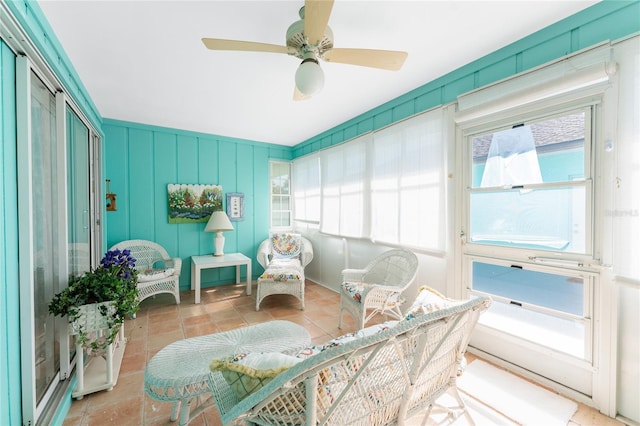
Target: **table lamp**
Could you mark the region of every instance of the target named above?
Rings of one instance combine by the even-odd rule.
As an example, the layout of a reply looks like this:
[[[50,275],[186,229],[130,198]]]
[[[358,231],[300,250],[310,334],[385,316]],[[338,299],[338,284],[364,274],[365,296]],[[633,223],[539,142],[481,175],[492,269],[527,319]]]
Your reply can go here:
[[[216,232],[214,239],[214,245],[215,249],[214,256],[224,256],[224,251],[223,251],[225,239],[222,232],[225,231],[232,231],[234,229],[228,217],[224,211],[214,211],[211,215],[205,228],[205,232]]]

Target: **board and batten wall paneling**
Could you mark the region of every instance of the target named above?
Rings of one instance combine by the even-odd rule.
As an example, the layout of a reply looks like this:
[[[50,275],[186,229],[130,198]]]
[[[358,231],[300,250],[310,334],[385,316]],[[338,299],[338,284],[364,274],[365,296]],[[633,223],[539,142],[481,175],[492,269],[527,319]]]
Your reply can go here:
[[[144,239],[154,241],[165,247],[171,256],[181,258],[183,262],[180,283],[181,290],[190,289],[190,256],[212,254],[214,233],[204,233],[205,223],[181,224],[168,224],[168,210],[167,185],[173,183],[223,185],[223,205],[226,209],[226,192],[239,192],[245,194],[245,220],[234,222],[234,231],[225,232],[225,253],[240,252],[253,259],[253,280],[262,272],[255,258],[257,247],[269,233],[269,160],[287,161],[291,160],[291,148],[259,142],[106,119],[103,126],[105,137],[105,179],[111,179],[110,191],[117,194],[117,211],[105,213],[107,248],[123,240]],[[202,287],[235,282],[235,267],[202,271]]]

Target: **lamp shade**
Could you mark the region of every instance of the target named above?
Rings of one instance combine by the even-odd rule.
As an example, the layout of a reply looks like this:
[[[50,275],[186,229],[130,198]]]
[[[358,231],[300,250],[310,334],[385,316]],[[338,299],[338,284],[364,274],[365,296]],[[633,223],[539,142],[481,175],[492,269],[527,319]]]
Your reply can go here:
[[[311,96],[319,92],[323,88],[324,82],[324,74],[318,63],[318,61],[312,58],[308,58],[303,60],[295,74],[295,83],[298,90],[304,95]]]
[[[224,211],[215,211],[211,215],[207,224],[205,228],[205,232],[211,232],[230,231],[234,230],[234,229],[228,217]]]

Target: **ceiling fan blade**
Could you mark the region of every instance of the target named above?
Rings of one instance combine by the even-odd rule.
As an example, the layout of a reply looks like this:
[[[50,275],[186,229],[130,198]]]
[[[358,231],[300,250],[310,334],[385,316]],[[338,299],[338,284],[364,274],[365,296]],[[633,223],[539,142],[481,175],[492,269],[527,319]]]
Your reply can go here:
[[[296,101],[301,101],[306,100],[311,98],[311,96],[306,95],[299,91],[299,89],[294,84],[294,91],[293,100]]]
[[[203,42],[208,49],[215,50],[251,51],[258,52],[283,53],[290,54],[290,47],[271,44],[254,42],[231,40],[207,38],[202,38]]]
[[[323,59],[329,62],[333,62],[370,67],[396,71],[402,67],[408,55],[408,52],[383,50],[365,49],[339,48],[335,48],[324,52]]]
[[[304,33],[311,45],[317,45],[324,36],[334,2],[333,0],[305,0],[304,18],[305,24]]]

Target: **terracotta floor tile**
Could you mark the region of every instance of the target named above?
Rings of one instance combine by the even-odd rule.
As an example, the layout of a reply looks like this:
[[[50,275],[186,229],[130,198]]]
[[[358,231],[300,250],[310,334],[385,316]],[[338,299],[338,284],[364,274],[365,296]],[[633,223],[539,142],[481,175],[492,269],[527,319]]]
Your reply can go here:
[[[210,324],[212,323],[211,314],[209,313],[204,313],[196,316],[184,317],[182,322],[186,326],[198,325],[203,324]]]
[[[181,339],[186,338],[180,324],[176,324],[176,327],[180,327],[180,329],[171,332],[159,334],[150,334],[148,344],[148,350],[160,349],[169,344]]]
[[[263,311],[257,311],[259,312],[253,311],[253,312],[250,311],[242,314],[242,316],[248,324],[253,324],[265,322],[273,320],[274,318],[269,312]]]
[[[216,325],[220,331],[225,331],[241,327],[248,325],[241,316],[237,317],[239,318],[227,319],[215,322],[215,326]]]
[[[129,349],[128,344],[127,345],[120,371],[120,375],[128,374],[134,372],[144,372],[145,367],[146,363],[146,352],[130,353],[132,354],[127,353]]]
[[[185,324],[185,330],[186,338],[195,337],[215,333],[221,330],[214,323],[208,322],[209,323],[198,324],[187,326]]]
[[[107,405],[102,406],[96,410],[92,410],[88,417],[88,424],[91,425],[138,426],[144,423],[143,416],[143,410],[142,397],[133,397],[122,401]]]

